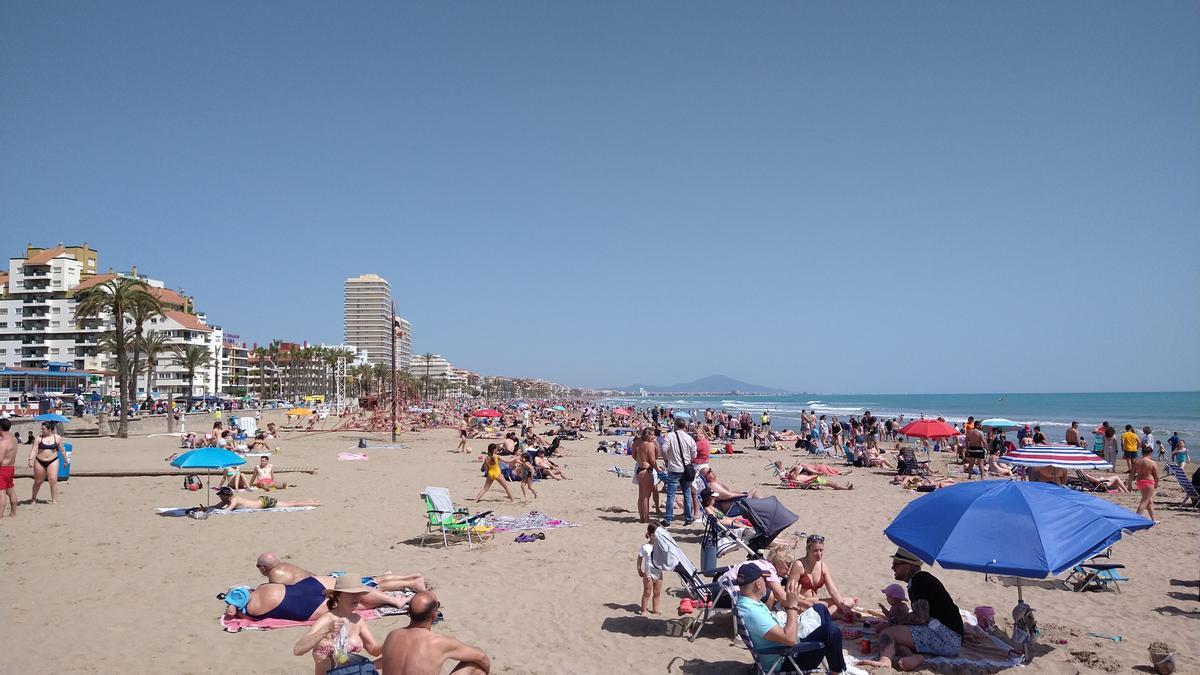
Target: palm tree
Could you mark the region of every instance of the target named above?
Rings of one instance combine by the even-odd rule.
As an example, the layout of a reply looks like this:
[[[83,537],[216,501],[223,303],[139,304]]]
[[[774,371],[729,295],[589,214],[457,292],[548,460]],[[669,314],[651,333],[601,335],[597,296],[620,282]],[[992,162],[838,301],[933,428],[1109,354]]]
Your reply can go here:
[[[95,349],[98,354],[107,354],[116,359],[118,340],[114,331],[107,331],[99,335],[96,344]],[[124,331],[123,343],[128,358],[132,352],[134,339],[132,330],[127,330]],[[132,376],[133,372],[131,362],[127,357],[126,374]]]
[[[133,324],[133,333],[134,339],[131,344],[132,358],[132,372],[136,373],[140,371],[138,362],[143,340],[145,323],[155,316],[161,315],[164,308],[159,299],[149,293],[145,293],[136,297],[130,307],[129,314]],[[136,380],[131,392],[131,398],[136,398]],[[149,396],[149,383],[146,390]]]
[[[141,352],[146,355],[146,390],[148,397],[152,390],[156,369],[158,356],[170,350],[167,340],[162,331],[153,330],[149,332],[137,340]]]
[[[187,410],[191,411],[194,377],[196,371],[209,365],[211,358],[211,351],[205,345],[176,345],[174,349],[176,356],[176,363],[187,371],[188,391]]]
[[[135,305],[158,301],[150,294],[149,287],[142,280],[118,277],[87,289],[80,294],[75,316],[78,323],[88,318],[99,318],[107,313],[114,321],[112,347],[116,355],[119,392],[119,423],[116,436],[120,438],[128,438],[128,413],[131,378],[129,364],[129,347],[124,327],[126,316],[132,312]]]
[[[424,388],[426,397],[428,397],[429,385],[429,376],[431,364],[435,355],[432,353],[426,353],[421,356],[425,363],[425,378],[424,380],[425,384]]]

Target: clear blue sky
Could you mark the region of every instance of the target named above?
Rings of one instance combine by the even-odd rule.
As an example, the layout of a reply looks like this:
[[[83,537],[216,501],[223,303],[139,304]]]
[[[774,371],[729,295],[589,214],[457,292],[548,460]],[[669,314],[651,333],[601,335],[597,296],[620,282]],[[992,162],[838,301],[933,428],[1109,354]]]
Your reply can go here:
[[[0,245],[5,259],[27,243],[88,242],[101,251],[101,267],[138,268],[192,294],[211,320],[251,340],[341,341],[342,279],[372,271],[390,279],[401,312],[414,322],[416,347],[485,373],[543,376],[574,385],[667,384],[717,372],[765,385],[825,392],[1111,391],[1200,388],[1200,5],[1193,2],[1121,2],[962,3],[520,3],[8,2],[0,4]]]

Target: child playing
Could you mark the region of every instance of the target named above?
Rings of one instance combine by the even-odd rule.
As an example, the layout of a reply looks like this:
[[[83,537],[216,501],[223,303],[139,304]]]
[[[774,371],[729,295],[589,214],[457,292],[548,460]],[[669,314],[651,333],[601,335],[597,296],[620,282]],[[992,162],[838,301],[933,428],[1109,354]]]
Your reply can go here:
[[[909,614],[909,609],[905,601],[906,597],[904,588],[897,584],[892,584],[882,589],[888,604],[887,608],[881,604],[880,606],[889,623],[894,625]]]
[[[653,547],[648,541],[641,547],[637,560],[637,567],[638,575],[642,578],[643,588],[640,609],[641,615],[646,615],[648,603],[652,605],[651,614],[660,614],[659,605],[662,589],[662,583],[663,575],[661,570],[655,567],[651,559]],[[651,522],[647,528],[646,536],[647,540],[652,539],[659,524]]]

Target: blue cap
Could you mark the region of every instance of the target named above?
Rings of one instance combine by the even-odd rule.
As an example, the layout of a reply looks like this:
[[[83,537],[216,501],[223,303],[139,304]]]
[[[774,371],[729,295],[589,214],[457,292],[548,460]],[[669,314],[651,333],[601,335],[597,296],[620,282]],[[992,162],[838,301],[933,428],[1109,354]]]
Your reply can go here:
[[[236,586],[230,588],[225,594],[223,599],[225,603],[234,607],[240,611],[245,613],[251,594],[251,589],[247,586]]]

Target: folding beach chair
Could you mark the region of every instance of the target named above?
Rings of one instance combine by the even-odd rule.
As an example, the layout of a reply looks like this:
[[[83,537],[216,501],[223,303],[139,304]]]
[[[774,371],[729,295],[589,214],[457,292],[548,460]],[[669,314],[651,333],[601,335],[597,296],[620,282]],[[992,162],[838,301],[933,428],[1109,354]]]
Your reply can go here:
[[[1166,466],[1168,471],[1174,476],[1186,496],[1179,506],[1185,506],[1190,505],[1200,507],[1200,493],[1180,466],[1168,463]]]
[[[917,460],[913,449],[905,447],[901,449],[897,465],[897,473],[900,475],[929,475],[930,471],[928,465],[928,461]]]
[[[783,489],[814,489],[818,487],[814,482],[805,482],[797,481],[785,478],[784,473],[780,468],[772,463],[763,468],[769,468],[775,477],[780,481],[779,487]]]
[[[750,652],[753,660],[753,672],[757,675],[775,675],[818,672],[824,660],[823,654],[814,664],[812,652],[821,653],[824,649],[824,644],[820,642],[812,642],[791,646],[780,645],[776,647],[756,649],[734,603],[733,613],[736,632]],[[759,657],[779,656],[770,668],[763,668]],[[803,667],[796,661],[798,657],[811,664],[807,669]]]
[[[1119,582],[1131,580],[1121,575],[1118,571],[1125,568],[1123,564],[1108,562],[1097,562],[1102,559],[1111,561],[1112,547],[1074,566],[1069,574],[1061,581],[1071,590],[1075,592],[1107,589],[1110,585],[1120,594]]]
[[[429,533],[442,533],[444,547],[448,547],[450,535],[466,536],[469,549],[473,537],[481,541],[492,536],[492,527],[480,525],[478,522],[493,512],[489,510],[471,516],[465,508],[455,509],[447,489],[438,487],[426,487],[421,497],[425,504],[427,516],[426,530],[421,539],[422,548]]]
[[[678,546],[666,528],[659,528],[655,531],[651,561],[657,569],[675,571],[684,583],[685,591],[688,596],[699,603],[700,616],[686,630],[689,641],[694,641],[702,629],[718,614],[718,610],[732,608],[731,589],[723,585],[717,580],[707,582],[702,579],[694,566]],[[714,578],[725,572],[728,568],[721,568],[707,571],[703,574]]]

